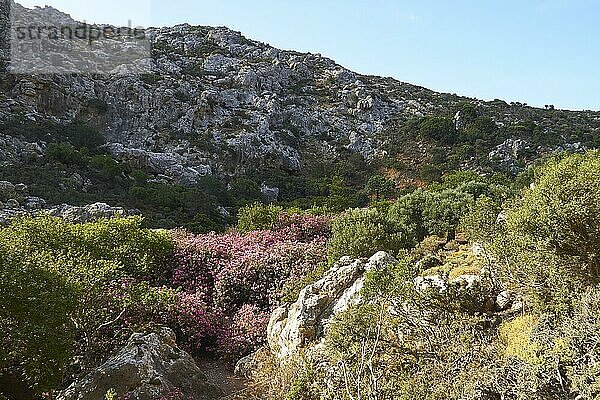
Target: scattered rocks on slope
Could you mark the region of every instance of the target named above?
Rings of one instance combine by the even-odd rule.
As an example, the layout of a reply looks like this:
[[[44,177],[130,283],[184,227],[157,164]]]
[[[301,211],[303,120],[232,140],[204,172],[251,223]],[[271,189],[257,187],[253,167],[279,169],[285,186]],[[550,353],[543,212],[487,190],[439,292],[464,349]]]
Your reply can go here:
[[[22,183],[16,184],[6,181],[0,181],[0,201],[0,220],[0,225],[5,226],[9,224],[11,219],[18,217],[39,215],[44,213],[53,216],[62,218],[73,223],[81,223],[92,222],[101,219],[106,219],[113,218],[117,216],[122,217],[134,215],[138,215],[140,212],[134,209],[129,210],[121,207],[115,207],[100,202],[83,206],[74,206],[65,204],[54,206],[49,206],[45,200],[41,198],[28,195],[28,187]]]
[[[103,400],[106,393],[113,389],[120,396],[133,400],[153,400],[176,393],[187,400],[211,400],[220,398],[222,394],[221,389],[207,382],[207,378],[198,367],[190,355],[176,346],[174,333],[170,329],[164,328],[157,332],[143,334],[137,333],[132,335],[125,347],[100,366],[83,378],[78,380],[58,395],[57,400]]]

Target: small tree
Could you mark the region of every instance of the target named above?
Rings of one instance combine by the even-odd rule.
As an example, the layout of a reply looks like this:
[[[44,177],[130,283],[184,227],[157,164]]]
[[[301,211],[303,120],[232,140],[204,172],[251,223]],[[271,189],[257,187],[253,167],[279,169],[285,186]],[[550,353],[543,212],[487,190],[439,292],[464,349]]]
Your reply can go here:
[[[457,135],[454,122],[451,119],[442,117],[428,117],[423,120],[420,125],[420,133],[425,137],[441,142],[450,144],[455,142]]]
[[[369,257],[378,251],[386,251],[396,254],[400,249],[410,246],[411,238],[404,227],[388,219],[387,213],[374,208],[354,209],[348,211],[333,222],[332,231],[332,237],[328,245],[328,256],[330,264],[336,262],[343,256],[350,256],[354,258],[363,257]]]
[[[463,192],[455,190],[445,190],[438,193],[434,193],[427,197],[423,207],[424,224],[429,234],[434,234],[440,236],[447,234],[449,240],[453,240],[455,236],[455,232],[462,216],[468,212],[469,208],[473,201],[473,196]]]
[[[394,182],[380,175],[375,175],[370,177],[365,187],[365,191],[371,196],[378,200],[382,199],[391,195],[395,192],[395,186]]]

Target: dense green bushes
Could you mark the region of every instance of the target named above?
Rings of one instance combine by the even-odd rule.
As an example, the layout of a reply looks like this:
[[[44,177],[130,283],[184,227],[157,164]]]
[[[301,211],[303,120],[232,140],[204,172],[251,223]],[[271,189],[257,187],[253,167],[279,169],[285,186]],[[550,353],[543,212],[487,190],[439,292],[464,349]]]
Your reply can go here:
[[[159,275],[172,251],[172,244],[168,234],[140,229],[141,220],[137,218],[113,220],[81,225],[74,225],[55,218],[41,218],[16,220],[10,227],[0,230],[0,295],[2,302],[0,309],[0,323],[3,334],[0,367],[1,373],[12,377],[9,387],[0,387],[0,392],[17,393],[32,390],[39,393],[52,389],[61,381],[73,354],[77,352],[82,366],[96,363],[104,356],[108,342],[97,329],[105,322],[113,320],[125,305],[116,297],[105,295],[110,282]]]
[[[0,130],[9,135],[25,139],[30,142],[36,142],[43,141],[47,143],[66,144],[70,144],[77,150],[85,148],[92,152],[96,151],[99,147],[106,143],[106,141],[102,134],[96,129],[82,122],[75,122],[67,124],[61,124],[51,121],[36,122],[24,117],[22,118],[15,118],[0,125]]]
[[[146,182],[132,186],[128,192],[128,199],[130,205],[140,210],[147,217],[146,225],[155,228],[171,228],[184,227],[194,232],[203,233],[213,231],[222,231],[228,221],[226,217],[220,214],[217,208],[218,204],[228,205],[228,199],[224,193],[225,189],[221,183],[208,180],[192,187],[162,183]]]
[[[420,124],[420,131],[421,135],[434,140],[449,143],[453,143],[457,138],[454,122],[450,118],[436,117],[430,117],[423,120]]]
[[[368,274],[362,295],[369,301],[338,316],[326,339],[326,351],[336,367],[323,398],[367,396],[385,398],[461,399],[534,398],[594,398],[600,395],[597,365],[600,325],[594,307],[599,302],[600,268],[600,154],[594,151],[588,154],[556,157],[523,177],[517,186],[526,188],[517,197],[512,182],[501,176],[482,177],[472,173],[453,173],[424,188],[398,193],[383,176],[353,176],[357,171],[304,181],[306,191],[286,198],[287,205],[298,195],[304,209],[319,204],[314,213],[343,209],[372,196],[372,207],[347,209],[333,221],[333,235],[327,244],[329,263],[343,256],[368,257],[380,249],[398,255],[399,264]],[[329,217],[315,217],[310,211],[295,214],[279,205],[260,205],[259,180],[237,179],[228,187],[211,177],[192,188],[152,182],[141,171],[128,171],[109,156],[58,142],[50,146],[45,165],[58,177],[82,168],[112,188],[149,216],[149,226],[184,226],[199,232],[219,230],[234,220],[216,210],[218,204],[239,212],[238,229],[223,235],[179,235],[176,252],[167,232],[143,229],[139,218],[74,225],[53,218],[23,219],[0,231],[0,376],[0,391],[15,399],[46,392],[71,375],[98,363],[132,330],[157,323],[173,327],[186,347],[198,355],[210,350],[233,358],[262,345],[269,312],[280,301],[294,301],[301,287],[322,275],[325,268],[325,245],[330,233]],[[466,273],[482,275],[485,285],[467,301],[451,286],[438,296],[425,295],[414,287],[415,279],[433,273],[451,280]],[[308,368],[294,375],[290,398],[308,398],[319,395],[321,372]],[[492,289],[510,289],[524,312],[497,312],[483,299]],[[484,247],[481,260],[462,248],[448,256],[457,245],[452,239],[460,228]],[[479,140],[493,140],[492,125],[472,116]],[[439,136],[448,121],[424,127],[424,135]],[[365,190],[359,195],[352,188],[358,185]],[[72,365],[73,355],[79,358],[79,367]]]
[[[600,171],[600,156],[598,152],[589,152],[585,155],[572,155],[560,160],[552,160],[538,171],[532,188],[524,190],[523,197],[506,211],[506,221],[501,230],[490,240],[492,247],[502,266],[503,277],[512,288],[526,295],[530,301],[542,310],[560,310],[568,305],[572,296],[589,286],[600,282]]]
[[[452,240],[462,217],[468,212],[475,199],[485,194],[493,193],[503,197],[508,197],[509,189],[503,185],[490,182],[476,176],[451,176],[442,184],[431,186],[430,190],[418,189],[401,197],[392,203],[383,202],[368,209],[355,209],[347,211],[334,221],[332,238],[329,243],[329,262],[334,262],[342,256],[347,255],[353,257],[367,257],[379,250],[384,250],[396,255],[399,250],[413,247],[427,236],[431,235],[446,236],[448,240]]]
[[[374,175],[369,178],[365,187],[366,193],[378,200],[392,195],[396,192],[394,182],[380,175]]]

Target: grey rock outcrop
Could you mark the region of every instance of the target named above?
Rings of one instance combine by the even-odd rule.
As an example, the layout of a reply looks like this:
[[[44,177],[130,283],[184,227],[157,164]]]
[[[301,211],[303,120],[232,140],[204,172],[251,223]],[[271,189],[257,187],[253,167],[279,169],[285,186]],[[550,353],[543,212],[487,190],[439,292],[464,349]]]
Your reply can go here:
[[[524,166],[522,162],[522,159],[527,153],[532,151],[531,145],[522,139],[512,139],[512,138],[505,141],[490,152],[489,156],[489,160],[503,170],[512,174],[516,174],[523,170]]]
[[[168,395],[177,393],[187,400],[213,400],[222,397],[222,392],[219,388],[208,382],[206,377],[198,367],[190,355],[176,346],[174,333],[166,327],[157,332],[143,334],[139,333],[133,334],[125,346],[102,365],[95,369],[83,378],[79,379],[58,395],[57,400],[103,400],[106,393],[113,390],[118,395],[134,400],[155,400]]]
[[[263,183],[261,187],[261,191],[263,195],[264,200],[269,203],[278,201],[280,191],[279,188],[275,187],[270,187]]]
[[[127,210],[121,207],[113,207],[105,203],[95,203],[84,206],[79,206],[63,205],[51,208],[46,210],[49,215],[59,217],[73,223],[81,223],[92,222],[101,219],[108,219],[116,217],[124,217],[139,214],[139,211],[135,210]]]
[[[393,257],[384,252],[379,252],[368,260],[353,260],[348,257],[344,257],[336,264],[318,281],[306,287],[301,291],[297,301],[289,306],[282,306],[274,311],[269,322],[267,335],[269,346],[272,352],[281,358],[291,355],[301,349],[315,344],[323,338],[335,316],[361,301],[360,292],[364,285],[365,279],[364,273],[376,269],[380,269],[397,262]]]
[[[122,207],[114,207],[100,202],[83,206],[75,206],[66,204],[58,205],[48,205],[46,201],[39,197],[28,195],[28,187],[21,183],[16,184],[6,181],[0,181],[0,199],[5,200],[0,203],[0,225],[4,226],[9,225],[12,218],[27,216],[35,216],[44,214],[62,218],[73,223],[83,223],[96,221],[100,219],[108,219],[116,217],[123,217],[141,214],[138,210],[132,209],[126,209]]]

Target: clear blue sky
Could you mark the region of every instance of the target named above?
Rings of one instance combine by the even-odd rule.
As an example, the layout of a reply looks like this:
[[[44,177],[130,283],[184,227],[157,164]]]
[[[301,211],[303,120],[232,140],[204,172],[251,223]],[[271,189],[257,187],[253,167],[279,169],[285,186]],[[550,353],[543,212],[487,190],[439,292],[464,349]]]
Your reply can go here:
[[[135,1],[113,0],[93,1],[71,0],[16,0],[25,5],[52,5],[78,18],[90,21],[123,24],[130,20],[136,25],[162,26],[186,22],[193,24],[226,26],[240,31],[250,38],[269,43],[280,48],[320,53],[357,72],[392,77],[436,90],[486,99],[498,98],[541,106],[548,104],[571,109],[600,109],[600,0],[361,0],[299,0],[295,1],[255,0],[139,0]]]

